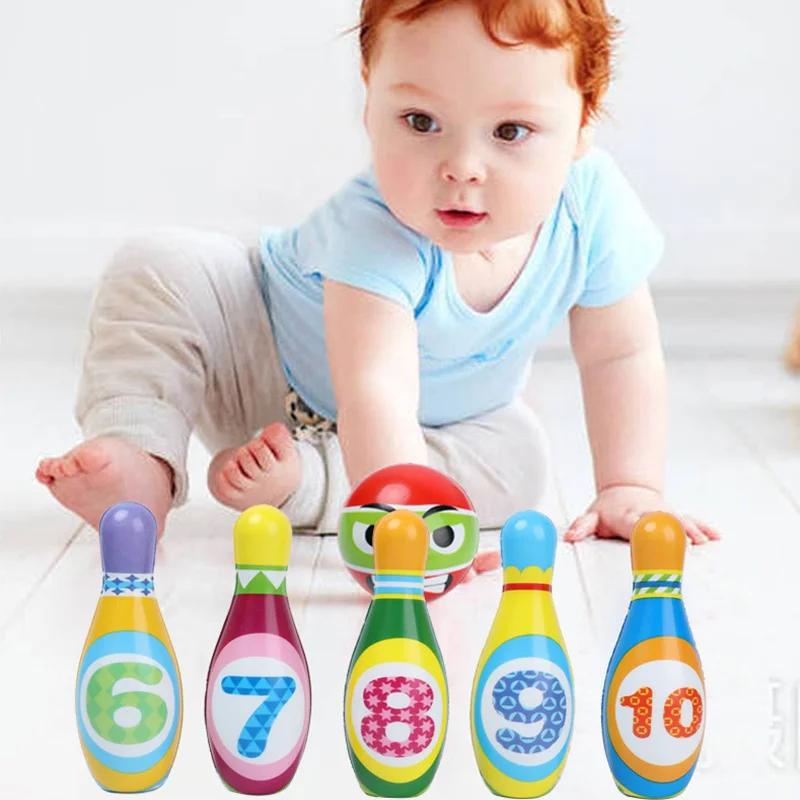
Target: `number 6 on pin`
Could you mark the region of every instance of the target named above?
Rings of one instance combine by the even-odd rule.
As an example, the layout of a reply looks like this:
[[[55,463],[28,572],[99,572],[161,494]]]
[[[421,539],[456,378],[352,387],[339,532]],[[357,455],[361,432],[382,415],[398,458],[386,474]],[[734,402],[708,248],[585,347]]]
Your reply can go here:
[[[101,788],[114,793],[136,793],[154,790],[166,781],[174,762],[181,734],[183,704],[181,682],[177,661],[155,593],[154,571],[157,535],[156,520],[148,509],[138,503],[122,502],[109,508],[100,520],[99,535],[103,574],[102,588],[80,661],[76,689],[76,713],[82,749],[91,773]]]

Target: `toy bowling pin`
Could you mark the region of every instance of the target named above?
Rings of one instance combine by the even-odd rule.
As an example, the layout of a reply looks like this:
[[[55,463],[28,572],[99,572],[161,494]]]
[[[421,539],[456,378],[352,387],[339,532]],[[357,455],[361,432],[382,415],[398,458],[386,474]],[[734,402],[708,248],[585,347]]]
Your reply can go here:
[[[557,540],[556,528],[548,517],[533,511],[522,511],[509,518],[502,528],[500,539],[503,574],[503,588],[499,607],[477,666],[472,691],[470,714],[473,746],[480,772],[489,789],[497,795],[514,798],[533,798],[543,796],[555,786],[565,765],[571,739],[574,714],[574,699],[572,671],[552,597],[552,582]]]
[[[139,503],[123,502],[110,507],[101,518],[99,528],[103,581],[101,592],[80,661],[76,687],[76,714],[82,749],[92,775],[104,790],[119,793],[143,792],[157,788],[166,780],[175,759],[182,727],[182,689],[177,661],[154,592],[154,567],[158,526],[150,511]]]
[[[233,534],[236,575],[234,595],[210,664],[205,695],[205,719],[210,751],[216,769],[227,788],[243,794],[267,795],[280,791],[292,780],[303,754],[308,734],[311,706],[310,678],[305,654],[293,620],[286,592],[286,582],[292,535],[290,523],[281,511],[269,505],[256,505],[244,511],[236,521]]]
[[[627,796],[647,798],[668,798],[680,794],[689,783],[699,756],[705,725],[705,691],[702,669],[689,625],[681,593],[681,584],[685,553],[685,533],[679,521],[671,515],[661,512],[644,515],[634,527],[630,543],[633,574],[633,596],[607,671],[602,702],[602,728],[606,756],[618,788]]]
[[[441,655],[430,620],[424,596],[424,575],[430,533],[423,519],[413,511],[402,509],[385,514],[374,527],[375,582],[373,597],[349,667],[345,693],[345,733],[350,760],[362,790],[367,794],[385,797],[413,797],[428,789],[438,767],[446,732],[448,713],[448,689]]]

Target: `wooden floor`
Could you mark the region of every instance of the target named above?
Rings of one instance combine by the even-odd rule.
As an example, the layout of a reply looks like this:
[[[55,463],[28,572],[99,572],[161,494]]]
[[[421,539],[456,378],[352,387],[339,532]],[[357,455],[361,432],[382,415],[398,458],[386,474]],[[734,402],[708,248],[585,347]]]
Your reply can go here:
[[[800,605],[796,579],[800,554],[800,381],[788,377],[776,362],[717,360],[672,361],[668,483],[670,499],[679,510],[704,517],[722,529],[724,542],[690,551],[684,583],[686,604],[706,674],[708,722],[702,760],[685,796],[795,798],[800,787],[800,699]],[[32,477],[36,459],[65,449],[78,440],[71,410],[80,363],[69,351],[49,358],[30,358],[19,345],[1,359],[0,556],[0,798],[86,798],[102,796],[83,762],[73,713],[75,670],[98,596],[100,570],[97,537],[56,505]],[[232,595],[232,514],[214,505],[203,488],[206,454],[192,445],[192,501],[172,517],[155,565],[158,597],[182,669],[185,704],[184,731],[174,769],[158,796],[166,798],[229,797],[212,768],[203,725],[203,695],[207,666]],[[334,537],[296,536],[293,545],[289,578],[290,600],[312,670],[313,704],[310,738],[296,778],[283,797],[361,797],[347,758],[342,725],[342,696],[347,665],[369,602],[343,568]],[[576,725],[567,766],[553,796],[573,799],[618,797],[602,752],[600,699],[605,670],[630,597],[629,555],[625,543],[590,541],[558,548],[554,586],[556,605],[576,676]],[[446,665],[451,697],[451,719],[440,767],[428,798],[488,798],[471,750],[467,709],[473,671],[499,601],[501,575],[484,574],[429,606]],[[561,528],[592,499],[592,481],[578,386],[571,363],[543,362],[534,371],[535,403],[551,435],[555,465],[555,490],[547,508]],[[481,546],[496,544],[497,535],[489,533]]]

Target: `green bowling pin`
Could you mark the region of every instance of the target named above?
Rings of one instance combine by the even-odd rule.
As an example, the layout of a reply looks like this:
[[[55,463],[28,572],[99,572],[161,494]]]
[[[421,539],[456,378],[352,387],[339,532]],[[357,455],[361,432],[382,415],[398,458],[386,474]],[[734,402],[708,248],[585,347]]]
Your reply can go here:
[[[368,795],[387,797],[413,797],[425,791],[432,781],[439,764],[447,727],[448,691],[443,662],[424,600],[424,573],[430,534],[424,521],[410,510],[396,510],[381,518],[374,530],[375,587],[373,597],[349,667],[345,693],[345,733],[350,760],[361,788]]]

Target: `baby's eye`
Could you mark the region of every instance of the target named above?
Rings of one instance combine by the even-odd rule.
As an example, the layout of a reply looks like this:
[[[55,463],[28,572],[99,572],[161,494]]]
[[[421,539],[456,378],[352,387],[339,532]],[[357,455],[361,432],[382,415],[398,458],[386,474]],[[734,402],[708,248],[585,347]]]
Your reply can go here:
[[[494,133],[497,138],[505,142],[517,142],[527,137],[532,131],[531,127],[517,123],[507,122],[501,124],[496,128]]]
[[[428,133],[434,131],[436,124],[429,115],[413,112],[405,115],[403,118],[414,131],[421,133]]]

